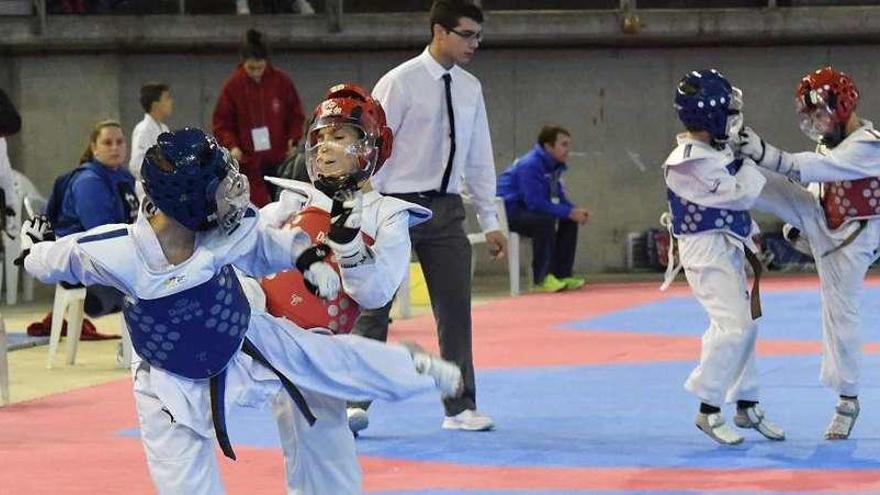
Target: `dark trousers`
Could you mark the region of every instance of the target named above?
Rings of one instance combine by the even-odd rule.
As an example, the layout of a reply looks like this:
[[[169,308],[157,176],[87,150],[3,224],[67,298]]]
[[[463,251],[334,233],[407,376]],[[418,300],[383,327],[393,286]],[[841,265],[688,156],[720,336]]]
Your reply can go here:
[[[84,313],[88,316],[94,318],[114,313],[120,312],[123,308],[124,294],[117,289],[113,287],[101,285],[91,285],[86,287],[86,297],[84,303]],[[85,287],[80,284],[73,284],[62,282],[60,284],[65,288],[70,289]]]
[[[540,284],[547,275],[551,273],[558,278],[571,277],[572,273],[577,241],[578,223],[568,219],[560,219],[550,215],[526,211],[514,211],[508,218],[509,229],[519,234],[531,238],[533,249],[532,269],[534,284]]]
[[[464,392],[460,398],[443,400],[447,416],[456,415],[466,409],[476,409],[476,397],[472,345],[471,316],[471,247],[463,228],[465,213],[461,197],[457,195],[446,195],[428,198],[414,194],[393,195],[430,208],[433,213],[432,219],[410,230],[412,245],[423,270],[437,327],[441,357],[457,364],[461,367],[464,383]],[[379,309],[362,311],[354,329],[354,334],[381,341],[387,341],[390,303]],[[358,403],[358,407],[367,407],[366,403]]]

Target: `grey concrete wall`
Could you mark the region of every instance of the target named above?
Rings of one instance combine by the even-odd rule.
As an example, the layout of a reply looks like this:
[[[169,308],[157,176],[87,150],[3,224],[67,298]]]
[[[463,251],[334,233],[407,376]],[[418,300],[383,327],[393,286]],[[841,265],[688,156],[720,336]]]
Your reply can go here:
[[[85,148],[92,125],[103,118],[120,118],[120,91],[122,68],[119,57],[112,54],[97,56],[81,54],[77,55],[24,56],[15,58],[13,79],[18,88],[18,106],[23,118],[19,159],[13,165],[26,173],[41,190],[48,191],[55,177],[64,171],[74,167]]]
[[[482,80],[486,96],[498,171],[531,146],[541,123],[558,123],[573,131],[575,153],[567,183],[572,197],[588,207],[594,215],[579,239],[578,269],[590,272],[623,268],[626,233],[656,226],[659,213],[664,207],[664,190],[659,166],[673,145],[678,126],[670,101],[676,80],[688,69],[717,66],[745,91],[746,121],[772,142],[789,149],[806,149],[810,144],[798,131],[792,103],[795,83],[807,71],[830,62],[854,75],[863,93],[859,112],[870,118],[880,109],[876,88],[880,88],[880,67],[873,63],[877,45],[795,46],[778,47],[660,48],[484,49],[469,68]],[[14,165],[28,174],[43,191],[48,191],[54,177],[76,164],[93,121],[106,117],[121,117],[128,133],[142,115],[137,100],[139,85],[150,79],[170,82],[176,101],[172,127],[187,124],[208,125],[220,85],[238,60],[234,54],[138,54],[104,53],[96,54],[17,54],[0,56],[0,84],[9,88],[25,119],[23,134],[13,147]],[[274,62],[293,76],[306,107],[311,109],[329,85],[346,79],[371,86],[382,73],[414,54],[417,50],[369,52],[292,52],[275,54]],[[773,219],[761,218],[769,226]]]

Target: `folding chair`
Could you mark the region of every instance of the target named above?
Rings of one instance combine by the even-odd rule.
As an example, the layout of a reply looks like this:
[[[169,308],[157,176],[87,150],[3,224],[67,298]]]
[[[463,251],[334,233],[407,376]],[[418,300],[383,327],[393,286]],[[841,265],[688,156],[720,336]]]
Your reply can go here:
[[[23,201],[23,209],[29,219],[44,212],[47,201],[41,196],[24,196]],[[27,302],[33,301],[34,295],[34,278],[28,274],[26,270],[23,270],[22,279],[22,292],[23,300]]]
[[[515,232],[510,231],[507,220],[504,199],[496,196],[495,201],[498,215],[499,229],[507,238],[507,258],[510,294],[514,296],[520,294],[520,236]],[[468,239],[471,245],[481,244],[486,242],[485,232],[468,233]],[[475,267],[475,261],[472,265],[472,274]],[[466,198],[466,204],[470,202]]]
[[[510,294],[515,296],[520,294],[520,235],[509,230],[503,198],[495,197],[499,226],[499,230],[508,238],[508,247],[507,258]],[[408,319],[411,315],[410,283],[409,270],[407,270],[403,281],[397,293],[400,317]],[[487,242],[483,232],[467,233],[468,240],[471,246]],[[464,204],[472,204],[468,196],[463,194]],[[471,264],[471,276],[475,271],[476,259]]]

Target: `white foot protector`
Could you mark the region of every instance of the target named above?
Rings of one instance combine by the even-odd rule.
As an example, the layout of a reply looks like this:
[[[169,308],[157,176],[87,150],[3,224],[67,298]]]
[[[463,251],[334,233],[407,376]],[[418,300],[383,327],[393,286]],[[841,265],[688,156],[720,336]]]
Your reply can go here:
[[[453,398],[461,395],[463,388],[463,381],[460,368],[456,365],[437,356],[421,352],[415,352],[412,356],[417,372],[432,377],[436,386],[441,391],[443,398]]]
[[[445,360],[438,356],[427,353],[421,346],[413,342],[403,342],[400,344],[410,352],[417,373],[429,376],[434,380],[435,385],[441,392],[443,398],[455,398],[461,396],[464,387],[461,369],[454,363]]]
[[[858,399],[847,399],[841,398],[838,402],[834,415],[825,433],[825,439],[830,440],[843,440],[848,439],[853,428],[860,411]]]
[[[737,413],[734,417],[734,424],[740,428],[753,428],[770,440],[779,441],[785,440],[785,433],[783,429],[767,420],[763,410],[758,404],[744,409],[737,409]]]
[[[721,444],[726,445],[735,445],[743,442],[744,438],[733,430],[725,421],[724,417],[721,412],[708,414],[704,413],[698,413],[695,422],[697,427],[712,439]]]

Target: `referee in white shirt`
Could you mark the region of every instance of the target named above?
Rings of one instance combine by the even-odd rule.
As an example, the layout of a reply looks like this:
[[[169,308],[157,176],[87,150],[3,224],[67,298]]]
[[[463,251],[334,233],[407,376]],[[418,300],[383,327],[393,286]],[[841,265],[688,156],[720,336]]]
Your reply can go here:
[[[169,85],[164,83],[151,82],[145,84],[141,87],[139,101],[145,113],[144,117],[134,128],[132,135],[129,169],[136,180],[136,191],[139,199],[143,198],[144,194],[140,180],[140,172],[142,161],[147,150],[156,144],[158,136],[164,132],[168,132],[169,128],[164,122],[173,112],[173,101]]]
[[[410,230],[412,243],[423,270],[437,323],[441,357],[460,364],[464,378],[464,393],[460,398],[444,400],[446,418],[442,428],[475,431],[492,429],[494,425],[490,417],[477,412],[471,334],[471,248],[463,227],[465,215],[460,193],[465,187],[472,197],[491,253],[497,258],[503,257],[506,247],[505,237],[499,230],[494,200],[496,188],[494,158],[480,80],[460,67],[472,59],[481,41],[483,15],[480,8],[465,0],[435,0],[430,13],[431,43],[420,55],[401,64],[382,77],[372,92],[383,105],[389,126],[395,134],[392,156],[372,179],[373,187],[379,192],[429,207],[433,212],[433,219]],[[378,340],[386,341],[391,303],[381,309],[364,310],[353,333]],[[366,404],[352,404],[349,410],[350,425],[355,433],[367,426]]]

